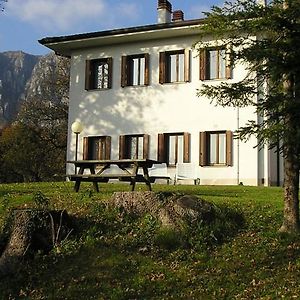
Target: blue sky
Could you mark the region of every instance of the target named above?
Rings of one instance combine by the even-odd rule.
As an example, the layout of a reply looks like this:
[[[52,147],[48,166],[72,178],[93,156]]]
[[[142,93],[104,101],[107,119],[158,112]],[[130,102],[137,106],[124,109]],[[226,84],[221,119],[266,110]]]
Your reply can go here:
[[[36,54],[45,54],[50,51],[38,43],[37,40],[47,36],[57,36],[127,27],[150,24],[156,23],[157,15],[157,0],[48,0],[9,0],[5,5],[5,11],[0,14],[0,52],[21,50],[27,53]],[[180,9],[184,11],[186,20],[203,17],[202,11],[209,11],[212,5],[220,5],[224,2],[221,0],[170,0],[174,10]]]

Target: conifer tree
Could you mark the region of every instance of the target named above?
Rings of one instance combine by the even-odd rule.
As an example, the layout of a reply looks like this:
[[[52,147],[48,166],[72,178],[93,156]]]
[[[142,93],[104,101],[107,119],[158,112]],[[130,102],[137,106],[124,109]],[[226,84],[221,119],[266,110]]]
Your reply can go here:
[[[239,107],[254,106],[261,121],[251,120],[237,132],[240,139],[246,139],[253,135],[257,136],[258,144],[265,144],[272,148],[280,145],[279,149],[283,156],[284,162],[284,206],[283,221],[280,231],[292,233],[300,231],[299,216],[299,180],[300,158],[300,8],[299,1],[293,0],[275,0],[267,4],[263,1],[257,2],[253,0],[238,0],[231,2],[226,2],[223,7],[212,7],[211,12],[206,13],[207,19],[202,28],[200,41],[196,46],[200,49],[207,47],[204,36],[210,35],[221,44],[229,45],[230,61],[233,67],[240,62],[247,65],[247,76],[238,82],[226,81],[214,86],[206,84],[199,90],[199,96],[205,95],[218,105]]]

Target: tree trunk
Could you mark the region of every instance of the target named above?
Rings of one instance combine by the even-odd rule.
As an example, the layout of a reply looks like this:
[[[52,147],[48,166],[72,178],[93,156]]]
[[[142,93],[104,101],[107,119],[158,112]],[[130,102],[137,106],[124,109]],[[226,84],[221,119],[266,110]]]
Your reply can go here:
[[[289,233],[296,233],[300,231],[299,216],[299,162],[298,158],[292,151],[288,151],[285,156],[284,161],[284,206],[283,223],[279,231]]]
[[[14,213],[14,220],[11,235],[8,243],[0,258],[0,278],[3,277],[15,274],[19,269],[23,267],[22,263],[23,259],[31,256],[39,250],[47,253],[56,245],[69,236],[73,229],[72,223],[70,218],[66,211],[51,211],[28,209],[16,210]]]

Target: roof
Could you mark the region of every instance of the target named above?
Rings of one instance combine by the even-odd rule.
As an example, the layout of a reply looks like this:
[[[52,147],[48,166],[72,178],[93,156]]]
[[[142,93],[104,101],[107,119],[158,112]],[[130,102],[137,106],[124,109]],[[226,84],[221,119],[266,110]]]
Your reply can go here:
[[[203,23],[205,19],[194,19],[196,20],[180,21],[160,24],[156,24],[133,27],[109,30],[63,36],[53,37],[46,37],[37,41],[41,44],[63,55],[71,55],[73,50],[111,44],[136,41],[140,39],[145,39],[143,40],[176,36],[182,36],[195,34],[194,28],[198,28]]]

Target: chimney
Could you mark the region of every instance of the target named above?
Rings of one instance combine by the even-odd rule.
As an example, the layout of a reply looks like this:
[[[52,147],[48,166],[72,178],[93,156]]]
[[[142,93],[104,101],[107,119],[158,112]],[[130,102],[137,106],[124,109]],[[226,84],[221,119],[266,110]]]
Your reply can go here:
[[[173,21],[175,22],[180,21],[184,21],[184,14],[182,10],[177,10],[173,12],[172,22]]]
[[[167,0],[158,0],[158,8],[157,6],[158,14],[158,23],[170,23],[171,21],[172,11],[172,7],[171,3]]]

